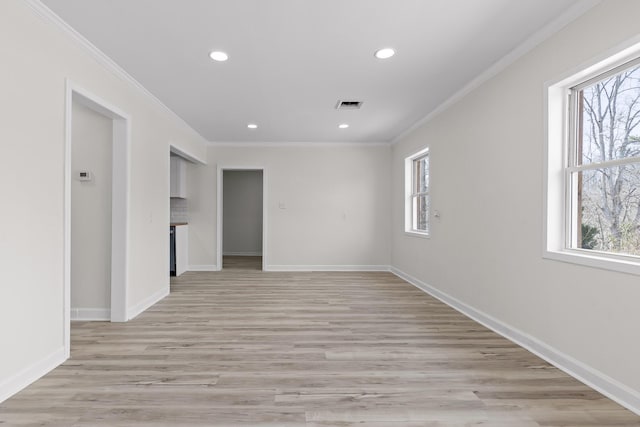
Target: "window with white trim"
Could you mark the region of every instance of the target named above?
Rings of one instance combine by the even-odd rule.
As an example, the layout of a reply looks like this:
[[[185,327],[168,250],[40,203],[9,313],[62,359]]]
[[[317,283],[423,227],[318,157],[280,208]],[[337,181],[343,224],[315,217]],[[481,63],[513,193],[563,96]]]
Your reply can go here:
[[[429,236],[429,207],[430,203],[429,188],[429,150],[426,148],[410,156],[405,159],[405,191],[406,195],[405,206],[405,232],[425,236]]]
[[[581,264],[640,274],[640,44],[621,52],[562,81],[548,86],[546,202],[546,253],[548,257]]]
[[[640,61],[636,60],[594,77],[571,88],[568,115],[570,122],[568,142],[566,175],[567,213],[567,247],[574,249],[582,249],[623,255],[640,256]]]

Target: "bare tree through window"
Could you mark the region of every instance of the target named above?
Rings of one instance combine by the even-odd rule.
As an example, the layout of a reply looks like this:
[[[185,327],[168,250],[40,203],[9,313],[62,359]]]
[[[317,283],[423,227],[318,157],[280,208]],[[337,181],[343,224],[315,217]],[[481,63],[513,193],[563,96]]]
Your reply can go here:
[[[405,159],[407,178],[407,216],[405,226],[406,231],[413,232],[425,235],[429,234],[429,204],[430,200],[429,191],[429,153],[427,148]]]
[[[576,247],[623,254],[640,255],[640,66],[636,65],[595,82],[576,89],[576,129],[574,167],[570,168],[575,192],[575,218],[573,225],[577,237]]]

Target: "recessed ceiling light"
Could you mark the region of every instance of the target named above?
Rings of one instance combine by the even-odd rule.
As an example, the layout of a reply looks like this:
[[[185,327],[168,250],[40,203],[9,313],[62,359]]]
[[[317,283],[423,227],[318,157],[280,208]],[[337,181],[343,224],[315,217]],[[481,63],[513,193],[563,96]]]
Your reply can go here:
[[[212,60],[220,62],[223,62],[229,59],[227,53],[220,51],[211,51],[209,55]]]
[[[257,124],[256,124],[251,123],[247,125],[247,128],[252,129],[256,129],[258,128]]]
[[[395,50],[391,48],[384,48],[377,50],[374,54],[376,58],[381,59],[387,59],[391,57],[395,54]]]
[[[349,127],[349,125],[345,123],[343,124],[341,124],[337,126],[341,129],[345,129]]]

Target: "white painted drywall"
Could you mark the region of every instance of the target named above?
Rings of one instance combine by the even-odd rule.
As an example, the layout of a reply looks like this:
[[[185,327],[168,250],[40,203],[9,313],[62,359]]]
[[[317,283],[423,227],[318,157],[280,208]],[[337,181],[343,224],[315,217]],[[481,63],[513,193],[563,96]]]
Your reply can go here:
[[[512,327],[521,331],[638,392],[640,388],[640,309],[640,280],[635,276],[542,259],[544,111],[544,85],[630,38],[638,36],[637,18],[640,14],[640,1],[605,1],[481,86],[450,108],[407,136],[393,148],[392,193],[392,264],[399,269]],[[431,218],[431,239],[412,238],[403,233],[403,159],[427,144],[430,148],[432,209],[440,210],[441,218]]]
[[[112,120],[74,101],[73,106],[72,141],[71,224],[71,310],[103,309],[108,310],[111,304],[111,251],[112,143]],[[78,176],[81,170],[91,172],[92,181],[79,181]]]
[[[330,266],[345,268],[389,265],[389,232],[390,210],[389,205],[390,177],[389,146],[348,145],[344,146],[319,144],[295,146],[242,146],[238,147],[214,146],[208,148],[208,166],[195,165],[190,171],[189,184],[189,199],[195,201],[190,206],[190,265],[215,267],[216,263],[216,206],[217,166],[226,167],[265,168],[266,192],[266,245],[267,269],[283,269]]]
[[[0,232],[0,268],[3,275],[0,290],[0,336],[2,340],[0,371],[0,398],[57,363],[64,354],[63,335],[64,162],[65,132],[65,85],[67,79],[132,116],[130,161],[129,226],[127,275],[130,283],[128,305],[130,309],[169,289],[169,243],[168,234],[169,212],[169,145],[173,145],[197,158],[205,159],[205,144],[196,133],[129,83],[106,68],[65,32],[38,14],[26,0],[5,0],[0,3],[0,49],[3,58],[0,70],[0,115],[3,119],[0,128],[3,154],[0,158],[0,178],[4,207],[0,215],[3,226]]]
[[[263,189],[262,171],[238,170],[225,170],[223,174],[223,255],[262,255],[262,243],[263,199],[262,195]]]

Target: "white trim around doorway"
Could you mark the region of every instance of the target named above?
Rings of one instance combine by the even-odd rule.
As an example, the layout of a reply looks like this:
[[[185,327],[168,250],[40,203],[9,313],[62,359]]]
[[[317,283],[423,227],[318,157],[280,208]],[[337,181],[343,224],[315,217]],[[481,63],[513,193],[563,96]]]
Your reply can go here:
[[[112,189],[112,214],[111,297],[110,320],[114,322],[123,322],[129,319],[127,310],[129,217],[131,130],[131,116],[67,79],[66,84],[65,115],[64,188],[64,299],[63,309],[64,349],[67,359],[70,355],[71,289],[71,188],[72,178],[71,159],[72,137],[72,108],[75,101],[113,120],[113,139],[112,154],[113,158]]]
[[[268,235],[267,228],[268,221],[267,214],[267,202],[268,198],[267,189],[268,178],[267,169],[263,166],[238,166],[218,165],[217,172],[217,207],[216,220],[217,224],[216,241],[216,270],[221,272],[223,263],[222,245],[223,233],[223,173],[225,170],[246,171],[262,171],[262,182],[263,186],[262,190],[263,204],[262,230],[263,234],[262,239],[262,270],[267,271],[267,239]]]

